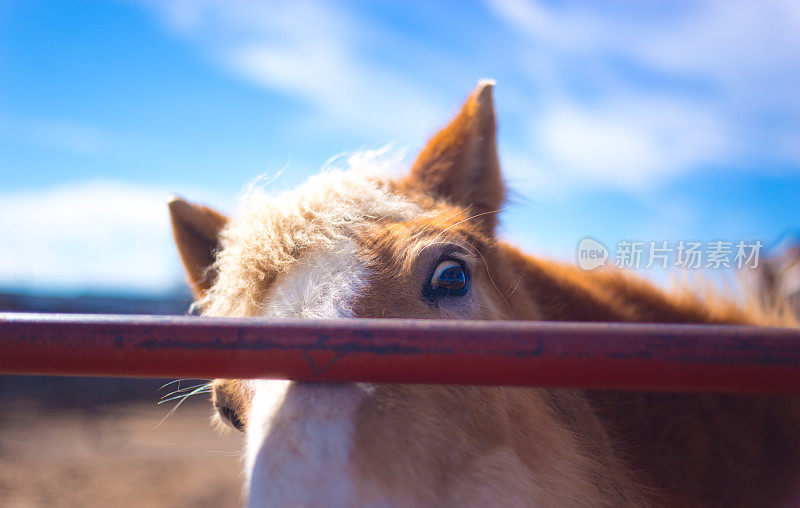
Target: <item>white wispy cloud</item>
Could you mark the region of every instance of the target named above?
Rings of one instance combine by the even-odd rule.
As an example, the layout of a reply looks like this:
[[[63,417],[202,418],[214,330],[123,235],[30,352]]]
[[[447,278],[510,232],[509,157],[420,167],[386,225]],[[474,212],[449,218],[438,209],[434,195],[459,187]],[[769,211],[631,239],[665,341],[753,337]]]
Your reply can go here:
[[[484,0],[498,17],[543,47],[544,51],[562,56],[621,57],[644,68],[675,75],[692,76],[730,92],[740,90],[748,92],[761,91],[764,86],[783,89],[795,79],[800,67],[800,33],[797,29],[800,18],[800,5],[786,0],[765,0],[758,2],[742,0],[719,1],[711,0],[605,4],[594,2],[571,2],[555,4],[532,0]]]
[[[485,0],[495,19],[484,19],[485,32],[463,31],[457,45],[466,49],[455,53],[433,34],[398,33],[376,22],[356,4],[319,2],[311,0],[268,2],[205,0],[147,1],[172,33],[196,45],[225,71],[274,93],[296,98],[311,106],[307,118],[329,129],[350,129],[372,137],[376,142],[417,140],[445,119],[459,97],[441,94],[448,75],[436,66],[446,62],[451,82],[487,67],[509,77],[499,83],[498,94],[509,93],[501,123],[501,142],[508,173],[521,192],[541,197],[551,193],[571,194],[574,190],[621,188],[635,193],[705,167],[738,167],[743,160],[772,160],[800,164],[799,135],[800,98],[794,87],[800,76],[800,6],[780,0],[716,2],[711,0],[650,3],[543,2],[536,0]],[[476,59],[469,43],[502,33],[495,60]],[[419,4],[406,5],[420,17],[437,16]],[[449,90],[467,89],[472,82],[448,84]],[[502,125],[511,125],[519,131],[509,136]],[[443,10],[459,8],[453,3]]]
[[[579,106],[572,101],[553,101],[538,118],[530,122],[529,146],[538,149],[534,158],[558,177],[561,186],[599,188],[616,187],[635,192],[688,172],[703,164],[723,162],[738,150],[731,142],[731,134],[718,118],[701,107],[672,99],[650,97],[640,101],[630,98],[614,98],[600,104]],[[550,186],[538,190],[548,192],[557,190]]]
[[[175,287],[183,281],[178,260],[171,238],[166,202],[169,189],[106,181],[94,181],[59,186],[42,190],[8,192],[0,194],[0,230],[3,234],[3,247],[0,251],[0,286],[9,286],[48,289],[79,287],[83,288],[150,291],[161,291]]]
[[[174,33],[199,45],[223,68],[237,76],[265,89],[303,100],[313,107],[314,122],[321,124],[332,123],[338,127],[373,133],[377,136],[406,138],[418,135],[420,126],[437,124],[448,104],[414,76],[390,65],[363,57],[381,36],[369,30],[367,22],[341,6],[334,7],[332,3],[305,0],[268,2],[202,0],[198,1],[159,1],[149,3]]]
[[[800,139],[800,97],[795,92],[800,73],[800,8],[796,3],[774,0],[759,2],[730,1],[600,4],[591,1],[554,4],[529,0],[486,0],[492,12],[520,35],[520,43],[509,60],[540,88],[535,108],[522,101],[520,110],[540,112],[530,123],[528,158],[516,156],[522,165],[546,166],[563,177],[552,182],[558,185],[611,186],[635,190],[659,185],[671,178],[710,165],[738,167],[742,160],[767,159],[800,164],[795,140]],[[575,83],[582,83],[590,92],[575,92]],[[524,168],[511,168],[516,175],[525,172]]]

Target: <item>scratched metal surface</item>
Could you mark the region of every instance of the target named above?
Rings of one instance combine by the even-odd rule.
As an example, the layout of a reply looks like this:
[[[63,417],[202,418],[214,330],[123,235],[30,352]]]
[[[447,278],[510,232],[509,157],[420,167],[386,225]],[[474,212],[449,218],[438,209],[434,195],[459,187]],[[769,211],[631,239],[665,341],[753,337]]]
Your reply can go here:
[[[143,377],[244,378],[276,378],[326,382],[379,382],[476,384],[690,391],[800,393],[800,330],[733,326],[631,324],[393,320],[347,320],[329,321],[137,316],[102,316],[0,313],[0,373]]]

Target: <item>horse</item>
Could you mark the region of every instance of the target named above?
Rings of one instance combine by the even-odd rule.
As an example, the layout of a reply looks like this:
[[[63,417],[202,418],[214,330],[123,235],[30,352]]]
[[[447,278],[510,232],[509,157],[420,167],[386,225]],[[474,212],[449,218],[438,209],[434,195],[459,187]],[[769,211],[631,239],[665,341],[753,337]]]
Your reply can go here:
[[[800,488],[800,403],[797,397],[701,393],[695,394],[515,387],[352,383],[332,384],[255,379],[214,379],[212,403],[219,421],[244,433],[247,497],[250,506],[772,506],[789,503]],[[348,168],[325,170],[297,188],[272,197],[261,188],[250,189],[231,218],[207,207],[174,197],[169,203],[174,239],[202,316],[332,319],[375,318],[786,325],[776,314],[722,295],[713,298],[692,290],[667,291],[631,273],[609,266],[587,271],[563,262],[530,256],[495,235],[506,194],[497,150],[493,82],[481,80],[451,122],[431,137],[405,175],[388,174],[375,158],[353,158]]]

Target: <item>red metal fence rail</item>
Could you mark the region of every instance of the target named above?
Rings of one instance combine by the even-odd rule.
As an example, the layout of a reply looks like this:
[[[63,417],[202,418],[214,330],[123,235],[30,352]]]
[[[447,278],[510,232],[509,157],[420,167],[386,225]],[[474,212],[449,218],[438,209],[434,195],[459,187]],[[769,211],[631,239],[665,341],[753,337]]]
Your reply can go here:
[[[515,385],[654,390],[784,393],[800,393],[800,330],[733,326],[573,323],[382,320],[306,321],[183,317],[53,315],[0,313],[0,373],[143,377],[246,378],[260,377],[333,382],[369,381],[382,382]]]

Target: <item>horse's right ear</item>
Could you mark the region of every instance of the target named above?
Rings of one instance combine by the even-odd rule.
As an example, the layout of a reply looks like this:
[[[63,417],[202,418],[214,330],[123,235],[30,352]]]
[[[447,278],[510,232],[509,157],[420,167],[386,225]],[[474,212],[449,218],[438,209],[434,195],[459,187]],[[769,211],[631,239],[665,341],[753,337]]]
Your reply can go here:
[[[179,197],[173,196],[168,201],[173,236],[186,272],[188,280],[196,297],[201,297],[205,291],[209,289],[214,282],[215,274],[212,270],[215,254],[219,247],[218,235],[228,219],[220,213],[207,207],[190,203]]]

